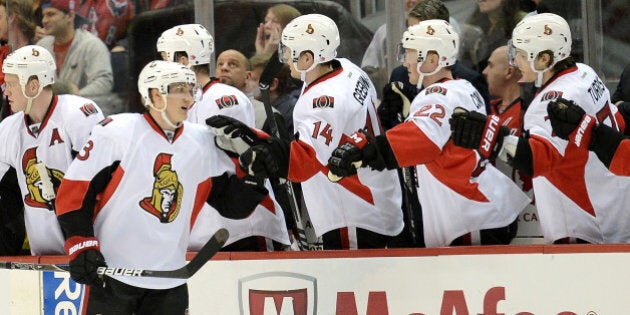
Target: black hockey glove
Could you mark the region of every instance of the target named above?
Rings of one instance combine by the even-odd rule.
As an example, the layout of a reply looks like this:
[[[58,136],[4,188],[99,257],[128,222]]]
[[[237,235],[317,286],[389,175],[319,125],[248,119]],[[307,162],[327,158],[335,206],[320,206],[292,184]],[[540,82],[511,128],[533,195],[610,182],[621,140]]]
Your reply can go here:
[[[375,139],[364,130],[359,130],[350,136],[351,140],[342,144],[333,151],[329,161],[329,170],[328,177],[330,181],[335,182],[339,181],[344,177],[350,176],[356,174],[358,168],[368,166],[376,170],[381,171],[387,167],[384,159],[378,148]]]
[[[469,111],[460,107],[456,107],[449,121],[454,145],[471,149],[476,149],[483,158],[492,160],[496,159],[502,147],[504,137],[510,134],[507,127],[499,125],[499,117],[495,115],[487,116],[475,111]]]
[[[240,155],[252,146],[259,143],[268,136],[261,132],[260,134],[242,122],[234,118],[222,115],[216,115],[206,119],[206,124],[216,133],[215,142],[217,146],[231,156],[236,156]]]
[[[290,143],[280,139],[272,137],[257,145],[253,146],[248,149],[240,156],[239,160],[241,168],[249,175],[258,178],[286,178],[288,175],[288,170],[290,154]]]
[[[384,86],[382,96],[383,94],[382,100],[378,108],[378,112],[380,120],[402,122],[408,116],[410,104],[409,99],[402,93],[403,83],[396,81],[397,82],[392,82]]]
[[[582,120],[585,114],[584,110],[573,102],[573,101],[562,98],[557,99],[548,103],[547,110],[548,115],[553,131],[555,135],[565,140],[569,140],[570,135],[578,126]]]
[[[78,283],[94,286],[102,287],[104,284],[102,276],[97,274],[97,269],[100,267],[107,267],[105,260],[100,250],[99,241],[93,237],[74,236],[68,239],[65,244],[65,251],[71,256],[69,265],[71,278]]]

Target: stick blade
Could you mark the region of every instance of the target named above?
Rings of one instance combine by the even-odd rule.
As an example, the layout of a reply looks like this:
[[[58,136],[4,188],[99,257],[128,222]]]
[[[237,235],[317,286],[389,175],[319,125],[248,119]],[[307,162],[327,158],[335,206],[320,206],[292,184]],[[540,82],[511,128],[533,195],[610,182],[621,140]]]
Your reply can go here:
[[[226,242],[229,236],[228,229],[222,228],[215,233],[205,245],[201,248],[197,254],[185,267],[190,278],[193,275],[209,260],[221,249]]]

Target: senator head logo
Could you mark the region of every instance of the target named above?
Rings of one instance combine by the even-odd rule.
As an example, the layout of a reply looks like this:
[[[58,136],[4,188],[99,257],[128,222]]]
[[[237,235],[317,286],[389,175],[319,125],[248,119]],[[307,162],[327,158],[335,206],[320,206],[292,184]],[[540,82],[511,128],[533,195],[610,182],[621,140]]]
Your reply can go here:
[[[38,147],[34,147],[26,150],[23,155],[22,160],[22,170],[26,180],[26,185],[28,192],[24,199],[25,204],[37,208],[44,208],[52,211],[57,190],[64,175],[61,171],[54,169],[50,169],[42,162],[38,160],[36,151]]]
[[[154,164],[154,181],[152,195],[143,199],[139,203],[141,208],[145,210],[159,219],[161,223],[168,223],[173,222],[179,213],[183,194],[183,187],[178,180],[177,172],[173,170],[171,160],[172,154],[162,153],[156,157]]]

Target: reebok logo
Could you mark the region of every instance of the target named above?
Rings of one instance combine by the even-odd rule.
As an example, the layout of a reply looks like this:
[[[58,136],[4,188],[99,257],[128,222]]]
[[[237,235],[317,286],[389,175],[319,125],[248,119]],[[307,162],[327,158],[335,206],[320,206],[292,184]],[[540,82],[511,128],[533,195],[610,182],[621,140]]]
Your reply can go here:
[[[592,119],[590,116],[585,116],[585,117],[582,121],[576,133],[575,137],[574,142],[577,147],[580,147],[581,141],[583,137],[585,131],[589,124]]]
[[[82,242],[81,242],[72,246],[69,250],[69,255],[73,255],[76,252],[83,249],[93,247],[99,247],[98,240],[87,240]]]
[[[495,138],[496,129],[498,125],[499,121],[499,116],[493,115],[492,115],[488,117],[489,119],[488,123],[484,137],[481,147],[483,150],[489,153],[491,151],[494,138]]]

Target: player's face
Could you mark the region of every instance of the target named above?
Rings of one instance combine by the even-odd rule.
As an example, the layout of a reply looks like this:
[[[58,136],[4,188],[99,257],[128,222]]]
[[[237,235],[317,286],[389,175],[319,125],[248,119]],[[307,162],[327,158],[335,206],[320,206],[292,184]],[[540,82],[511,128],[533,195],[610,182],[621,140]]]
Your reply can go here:
[[[530,63],[526,57],[527,53],[521,49],[517,49],[516,55],[514,61],[516,64],[522,75],[522,76],[519,82],[533,82],[536,80],[537,76],[531,67]]]
[[[23,111],[25,109],[27,100],[22,91],[19,81],[18,76],[13,74],[5,74],[5,79],[6,87],[4,93],[7,97],[12,111],[13,112]]]
[[[188,108],[194,103],[195,88],[193,85],[186,83],[173,83],[168,88],[166,113],[171,121],[176,124],[184,121],[187,117]]]
[[[219,78],[222,83],[234,86],[243,92],[246,88],[246,85],[249,75],[247,68],[245,57],[237,51],[232,50],[222,52],[217,59],[217,64],[215,74],[215,76]]]
[[[411,83],[415,85],[417,84],[419,78],[419,74],[417,70],[418,60],[418,54],[417,50],[409,49],[405,49],[405,58],[403,64],[404,67],[406,67],[409,75],[410,84]]]
[[[66,32],[68,26],[72,27],[74,22],[72,14],[67,14],[62,11],[55,8],[45,8],[42,12],[42,24],[47,34],[55,36]]]

